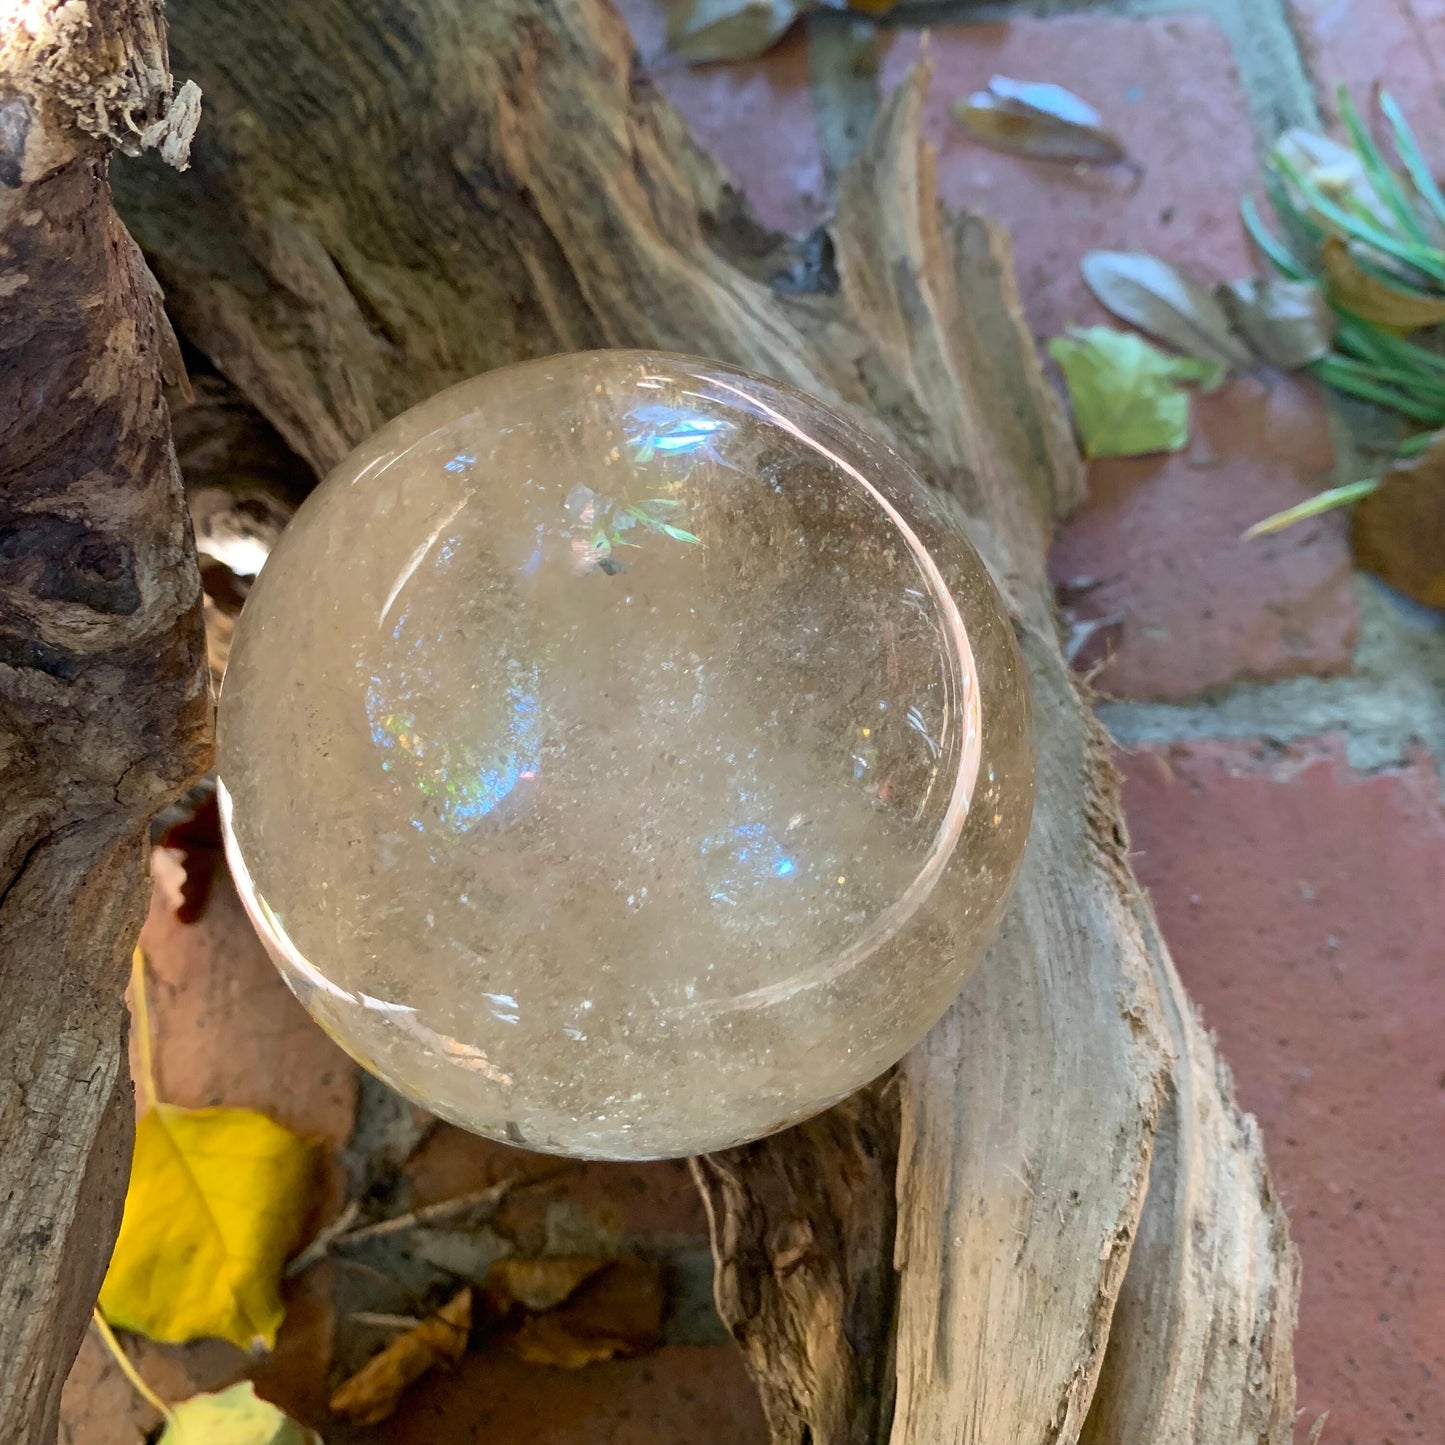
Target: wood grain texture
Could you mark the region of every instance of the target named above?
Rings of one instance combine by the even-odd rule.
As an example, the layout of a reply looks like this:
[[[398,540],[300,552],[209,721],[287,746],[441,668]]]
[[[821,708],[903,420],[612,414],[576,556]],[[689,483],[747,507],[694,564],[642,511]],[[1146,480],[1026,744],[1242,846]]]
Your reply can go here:
[[[1081,1439],[1085,1445],[1111,1445],[1124,1440],[1288,1442],[1294,1438],[1294,1392],[1278,1382],[1293,1380],[1292,1344],[1299,1293],[1299,1264],[1282,1206],[1266,1170],[1258,1125],[1235,1102],[1233,1081],[1181,985],[1148,906],[1140,904],[1139,923],[1154,966],[1175,1061],[1155,1143],[1145,1207],[1116,1309],[1101,1377]]]
[[[527,356],[596,345],[663,347],[709,355],[784,379],[862,414],[919,461],[984,553],[1005,595],[1033,680],[1042,756],[1037,822],[1016,901],[998,944],[948,1015],[891,1079],[810,1124],[695,1166],[714,1223],[719,1303],[757,1378],[775,1441],[827,1445],[1094,1441],[1284,1445],[1293,1401],[1294,1260],[1254,1134],[1190,1014],[1131,872],[1108,747],[1060,656],[1044,559],[1055,522],[1082,497],[1081,471],[1021,320],[1005,238],[981,219],[943,215],[918,130],[922,73],[885,104],[866,152],[844,182],[829,244],[793,245],[759,231],[636,67],[625,30],[599,0],[174,0],[173,46],[207,91],[211,117],[186,177],[141,164],[122,174],[124,208],[166,289],[180,330],[314,468],[325,469],[381,420],[465,375]]]
[[[893,1320],[896,1294],[892,1250],[896,1227],[895,1189],[899,1118],[896,1077],[891,1075],[784,1136],[693,1160],[693,1170],[707,1210],[716,1249],[715,1297],[750,1365],[774,1442],[814,1440],[863,1445],[885,1438],[893,1408]]]
[[[60,1386],[82,1338],[119,1219],[130,1149],[132,1104],[125,1064],[124,980],[149,893],[145,846],[149,819],[207,766],[209,713],[195,561],[162,399],[161,354],[169,332],[140,254],[112,210],[106,172],[110,151],[166,124],[171,92],[158,6],[141,0],[96,4],[34,4],[0,36],[0,496],[0,991],[7,1015],[0,1042],[0,1439],[22,1442],[53,1436]]]

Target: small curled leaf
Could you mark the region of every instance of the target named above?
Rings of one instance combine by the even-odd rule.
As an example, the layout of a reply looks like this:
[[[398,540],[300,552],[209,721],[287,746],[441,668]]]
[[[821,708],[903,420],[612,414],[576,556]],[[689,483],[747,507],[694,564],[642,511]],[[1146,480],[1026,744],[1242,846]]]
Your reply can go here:
[[[1210,289],[1159,258],[1143,253],[1094,251],[1087,254],[1080,265],[1085,281],[1099,302],[1113,314],[1184,353],[1227,368],[1243,369],[1251,365],[1254,357],[1234,333],[1228,316]]]
[[[1248,278],[1220,285],[1215,294],[1234,325],[1261,359],[1284,370],[1297,370],[1325,356],[1329,352],[1337,322],[1319,286],[1311,282],[1274,278]]]
[[[1055,84],[1022,82],[994,75],[987,88],[955,103],[954,116],[978,141],[993,148],[1041,160],[1093,164],[1113,164],[1125,159],[1125,150],[1117,138],[1105,128],[1098,112],[1073,93]]]
[[[435,1367],[457,1360],[466,1348],[472,1321],[472,1292],[468,1286],[459,1291],[437,1311],[392,1340],[333,1392],[328,1405],[332,1412],[362,1425],[376,1424],[393,1414],[408,1387]]]
[[[809,0],[685,0],[670,13],[667,30],[668,47],[676,54],[696,64],[750,59],[770,49],[805,9],[813,8]]]
[[[1348,243],[1336,236],[1326,236],[1321,245],[1320,254],[1332,300],[1340,309],[1360,318],[1398,331],[1410,331],[1445,322],[1445,296],[1414,290],[1389,282],[1361,264]]]

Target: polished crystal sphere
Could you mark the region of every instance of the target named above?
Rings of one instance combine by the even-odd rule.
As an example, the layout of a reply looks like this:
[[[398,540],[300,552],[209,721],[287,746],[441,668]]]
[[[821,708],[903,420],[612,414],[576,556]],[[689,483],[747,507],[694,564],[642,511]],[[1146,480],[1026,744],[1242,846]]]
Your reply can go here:
[[[558,357],[493,372],[451,389],[392,421],[346,459],[302,506],[262,571],[238,627],[220,702],[219,789],[229,862],[252,917],[284,977],[323,1027],[367,1068],[434,1113],[477,1132],[537,1149],[606,1159],[679,1156],[750,1140],[810,1115],[886,1070],[939,1018],[993,935],[1022,854],[1031,809],[1033,757],[1027,690],[1011,629],[981,561],[905,460],[857,422],[788,387],[704,360],[618,350]]]

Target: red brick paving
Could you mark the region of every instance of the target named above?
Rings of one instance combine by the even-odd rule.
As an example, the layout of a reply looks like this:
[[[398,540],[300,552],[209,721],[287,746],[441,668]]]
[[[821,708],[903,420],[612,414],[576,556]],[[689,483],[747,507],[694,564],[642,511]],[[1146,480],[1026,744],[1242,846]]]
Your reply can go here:
[[[1402,103],[1418,137],[1427,145],[1445,134],[1445,0],[1291,0],[1294,25],[1316,77],[1320,105],[1326,115],[1336,115],[1335,88],[1341,81],[1349,86],[1358,105],[1363,103],[1376,83],[1385,83]]]
[[[1445,821],[1437,773],[1424,762],[1403,772],[1364,778],[1350,770],[1336,748],[1280,753],[1249,744],[1197,742],[1144,751],[1126,759],[1125,799],[1137,873],[1148,887],[1186,985],[1234,1067],[1242,1104],[1258,1116],[1304,1265],[1301,1322],[1296,1344],[1301,1406],[1307,1417],[1328,1409],[1327,1445],[1439,1445],[1445,1438],[1445,1081]]]
[[[1081,667],[1104,661],[1095,683],[1101,690],[1124,698],[1181,699],[1237,680],[1347,671],[1358,627],[1345,528],[1340,515],[1326,516],[1267,537],[1245,542],[1242,534],[1252,523],[1334,483],[1334,465],[1323,402],[1314,381],[1266,372],[1234,380],[1213,395],[1194,398],[1192,439],[1187,451],[1171,456],[1098,460],[1089,467],[1089,502],[1059,536],[1050,565],[1069,622],[1108,620],[1076,660]]]
[[[639,53],[656,83],[687,121],[695,136],[714,156],[746,196],[759,220],[775,229],[795,233],[807,232],[823,220],[827,207],[822,153],[810,88],[806,41],[799,25],[773,50],[753,61],[689,68],[667,53],[665,42],[665,10],[662,0],[617,0],[617,6],[631,27]]]
[[[546,1187],[520,1192],[508,1201],[501,1223],[509,1234],[528,1228],[548,1203],[563,1201],[604,1230],[619,1235],[689,1235],[705,1246],[708,1223],[685,1160],[662,1161],[640,1164],[553,1160],[476,1136],[443,1124],[417,1151],[406,1167],[417,1206],[474,1191],[502,1178],[546,1178]]]
[[[1201,14],[1142,19],[1102,15],[1082,15],[1048,20],[1021,18],[1005,23],[937,27],[928,34],[933,76],[923,134],[938,147],[939,190],[949,205],[980,210],[1010,227],[1025,308],[1038,337],[1053,336],[1070,323],[1108,322],[1079,279],[1078,261],[1093,249],[1144,250],[1217,281],[1247,274],[1254,268],[1238,216],[1239,198],[1257,178],[1254,139],[1228,43],[1216,25]],[[984,86],[996,72],[1017,79],[1064,83],[1096,108],[1143,170],[1142,179],[1123,168],[1078,167],[1035,161],[994,151],[974,141],[950,114],[954,101]],[[879,84],[889,91],[916,61],[920,44],[917,32],[899,32],[884,41]]]
[[[154,1065],[159,1098],[189,1108],[224,1104],[258,1109],[290,1128],[340,1148],[351,1134],[356,1100],[356,1065],[317,1028],[284,983],[248,921],[238,896],[222,871],[200,926],[180,925],[173,916],[179,877],[173,854],[161,849],[153,855],[157,884],[141,942],[148,963],[147,988],[154,1039]],[[136,1038],[132,1037],[132,1069],[138,1068]]]
[[[1093,249],[1147,250],[1212,281],[1255,270],[1238,218],[1239,198],[1257,179],[1254,140],[1229,47],[1217,26],[1203,16],[1139,19],[1095,15],[936,29],[928,41],[934,72],[923,129],[938,149],[940,190],[950,205],[983,211],[1010,227],[1026,310],[1040,341],[1073,324],[1111,323],[1081,282],[1079,260]],[[1079,609],[1088,619],[1120,614],[1120,625],[1096,636],[1112,655],[1096,682],[1105,691],[1129,698],[1176,699],[1241,679],[1342,672],[1349,666],[1357,624],[1344,531],[1332,522],[1294,531],[1267,545],[1240,543],[1246,526],[1333,483],[1334,466],[1318,389],[1268,376],[1237,381],[1196,405],[1193,443],[1184,455],[1091,464],[1089,505],[1060,538],[1056,577],[1103,581]],[[1069,167],[1002,154],[977,144],[954,122],[949,107],[995,74],[1068,84],[1099,110],[1143,168],[1142,181],[1120,168]],[[887,42],[881,72],[885,88],[899,81],[918,55],[919,37],[907,32]]]
[[[759,1405],[743,1370],[740,1356],[734,1349],[668,1346],[636,1361],[600,1364],[575,1372],[526,1366],[499,1355],[467,1354],[453,1372],[424,1383],[406,1409],[384,1432],[385,1445],[597,1445],[765,1445],[767,1434]],[[344,1434],[327,1445],[350,1445]]]

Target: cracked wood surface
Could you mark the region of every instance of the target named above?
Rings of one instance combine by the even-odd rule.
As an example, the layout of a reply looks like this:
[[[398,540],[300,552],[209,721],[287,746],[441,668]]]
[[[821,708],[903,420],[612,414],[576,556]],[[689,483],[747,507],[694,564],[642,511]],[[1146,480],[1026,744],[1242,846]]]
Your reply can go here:
[[[146,0],[30,5],[0,33],[0,647],[0,990],[7,1016],[0,1040],[0,1438],[20,1443],[53,1437],[61,1383],[85,1330],[119,1219],[130,1153],[132,1102],[125,1062],[124,980],[149,893],[146,840],[150,818],[206,767],[209,713],[195,561],[161,393],[162,352],[174,344],[142,257],[112,209],[106,170],[113,147],[175,139],[159,5]]]
[[[204,86],[209,112],[187,176],[141,161],[120,171],[123,208],[164,284],[177,327],[313,468],[324,470],[385,418],[465,375],[536,354],[599,345],[663,347],[715,356],[786,380],[872,418],[949,498],[1005,593],[1033,680],[1042,756],[1036,825],[1018,894],[999,941],[948,1015],[888,1081],[801,1128],[696,1165],[714,1225],[720,1308],[755,1373],[776,1442],[1123,1442],[1284,1445],[1292,1413],[1295,1261],[1256,1135],[1190,1010],[1132,875],[1108,747],[1059,654],[1044,560],[1054,523],[1081,498],[1081,472],[1021,321],[1005,238],[979,218],[942,215],[918,129],[922,73],[885,104],[867,150],[843,183],[830,248],[796,246],[760,231],[637,68],[623,26],[599,0],[175,0],[170,13],[177,66]]]

